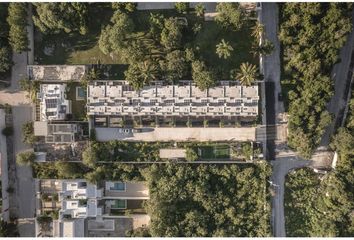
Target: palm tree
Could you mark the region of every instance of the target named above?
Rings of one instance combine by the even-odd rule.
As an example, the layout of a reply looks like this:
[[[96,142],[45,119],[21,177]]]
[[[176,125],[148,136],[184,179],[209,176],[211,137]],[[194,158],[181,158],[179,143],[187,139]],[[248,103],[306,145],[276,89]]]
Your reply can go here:
[[[258,74],[257,75],[257,71],[258,71],[256,66],[247,62],[241,64],[239,71],[236,72],[236,74],[235,78],[240,81],[242,85],[246,86],[250,86],[256,79]]]
[[[216,45],[216,52],[220,58],[228,59],[226,58],[230,57],[232,51],[234,50],[230,44],[223,39],[222,39],[220,43]]]
[[[157,69],[156,65],[153,62],[149,61],[144,61],[140,66],[140,77],[143,81],[145,84],[151,81],[156,79]]]
[[[257,39],[259,41],[264,32],[264,25],[257,21],[256,25],[251,28],[252,30],[252,31],[251,35]]]
[[[195,5],[195,12],[198,17],[202,17],[204,15],[205,9],[204,5],[201,3],[199,3]]]

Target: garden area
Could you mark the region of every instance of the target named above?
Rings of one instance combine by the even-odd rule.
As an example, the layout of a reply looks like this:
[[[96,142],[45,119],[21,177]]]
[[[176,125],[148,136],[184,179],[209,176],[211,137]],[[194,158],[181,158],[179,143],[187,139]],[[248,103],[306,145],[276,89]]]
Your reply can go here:
[[[74,82],[69,82],[66,88],[66,91],[67,99],[71,101],[72,115],[68,117],[70,118],[67,120],[84,121],[86,118],[86,91],[87,91],[80,83]]]
[[[205,88],[213,85],[218,80],[235,78],[235,71],[244,63],[248,63],[255,67],[258,66],[258,56],[260,49],[255,49],[254,45],[257,41],[257,35],[254,31],[257,21],[253,13],[244,12],[237,3],[220,5],[216,10],[219,14],[219,19],[205,22],[202,5],[195,8],[188,8],[188,5],[167,10],[136,10],[136,6],[132,3],[92,3],[90,4],[66,4],[67,9],[73,8],[72,12],[66,12],[61,4],[54,5],[36,4],[35,20],[35,61],[39,64],[111,64],[117,70],[113,79],[126,78],[136,89],[152,80],[159,79],[169,82],[177,81],[181,79],[193,79],[200,88]],[[62,11],[64,24],[52,24],[46,21],[43,15],[46,11],[49,15],[53,11]],[[80,14],[76,22],[70,23],[68,20],[75,11]],[[256,70],[252,75],[255,79]]]

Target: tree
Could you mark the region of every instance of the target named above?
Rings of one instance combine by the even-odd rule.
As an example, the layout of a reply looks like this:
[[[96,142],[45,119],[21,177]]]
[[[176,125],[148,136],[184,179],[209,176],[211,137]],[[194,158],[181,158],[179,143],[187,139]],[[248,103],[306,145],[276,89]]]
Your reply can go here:
[[[25,3],[11,3],[9,4],[7,21],[10,27],[9,34],[9,43],[14,51],[18,53],[29,50],[28,49],[28,45],[29,43],[27,35],[27,27],[26,29],[27,21],[27,4]]]
[[[175,3],[175,8],[177,12],[183,14],[187,14],[188,6],[189,8],[189,3],[185,2],[179,2]]]
[[[67,2],[62,2],[60,3],[34,3],[35,9],[35,13],[33,17],[34,24],[44,33],[51,33],[49,32],[58,33],[62,31],[67,33],[74,32],[78,32],[82,35],[85,35],[88,31],[87,21],[89,16],[88,9],[88,3],[83,3],[75,2],[71,3]]]
[[[218,3],[216,7],[217,15],[215,19],[218,23],[225,27],[230,27],[234,30],[237,31],[241,29],[243,25],[244,19],[244,14],[241,8],[239,3]]]
[[[11,49],[9,47],[5,46],[1,47],[0,48],[0,72],[5,72],[9,71],[13,64],[12,60],[12,56]]]
[[[89,167],[94,168],[96,165],[98,159],[98,155],[96,145],[94,144],[90,144],[90,145],[86,147],[82,154],[82,160],[83,164]]]
[[[18,153],[16,157],[16,163],[21,166],[32,165],[34,162],[36,158],[36,156],[34,152],[32,151],[23,151],[25,152]]]
[[[127,14],[117,11],[116,11],[111,19],[111,25],[107,25],[104,29],[102,29],[100,37],[98,42],[100,50],[105,54],[111,53],[112,52],[116,52],[120,50],[126,46],[125,40],[126,40],[128,35],[132,32],[134,28],[134,24]]]
[[[180,24],[178,23],[177,18],[171,18],[173,17],[166,19],[164,23],[164,28],[162,29],[161,36],[161,43],[165,48],[169,50],[174,49],[180,47],[182,37],[181,28]]]
[[[186,76],[188,68],[184,51],[176,50],[171,52],[166,55],[166,61],[162,68],[166,73],[166,79],[170,81],[180,80],[183,76]]]
[[[24,124],[23,123],[22,129],[22,133],[23,137],[22,141],[25,143],[29,144],[33,144],[38,140],[36,136],[34,134],[34,130],[33,121],[32,123],[31,121]]]
[[[259,41],[263,35],[264,33],[264,26],[265,25],[261,24],[258,20],[255,25],[251,28],[252,30],[252,35],[259,43]]]
[[[195,5],[195,12],[198,17],[203,17],[205,12],[205,8],[203,4],[201,3],[199,3]]]
[[[247,62],[246,63],[242,63],[239,70],[237,72],[236,70],[235,80],[239,80],[243,86],[249,86],[253,84],[256,79],[258,75],[257,71],[258,71],[256,66]]]
[[[3,220],[0,220],[0,237],[18,237],[20,236],[18,231],[17,226],[15,223],[8,223]]]
[[[112,9],[122,11],[124,10],[130,13],[134,12],[136,10],[137,4],[138,3],[128,2],[112,2]]]
[[[103,76],[101,69],[97,68],[92,68],[91,70],[86,73],[85,74],[80,80],[80,84],[84,87],[88,87],[87,86],[90,82],[94,80],[98,80],[102,78]]]
[[[132,85],[134,89],[138,90],[143,88],[143,86],[156,79],[157,79],[158,70],[157,66],[154,61],[150,61],[146,61],[133,64],[130,64],[128,68],[124,73],[125,75],[125,79]]]
[[[234,50],[230,44],[230,43],[225,41],[223,38],[220,43],[216,45],[216,53],[218,54],[219,58],[223,58],[226,59],[230,57],[231,56],[231,52]]]
[[[186,148],[186,160],[189,161],[195,161],[199,159],[197,158],[199,158],[197,153],[196,153],[194,149],[189,147],[190,148]]]
[[[10,126],[6,127],[2,130],[2,134],[7,137],[13,135],[13,127],[8,127]]]
[[[267,39],[264,41],[263,41],[261,45],[257,44],[254,44],[253,49],[253,51],[255,54],[264,55],[264,56],[269,55],[273,52],[274,48],[274,44],[270,41]]]
[[[163,15],[158,13],[154,14],[155,13],[150,13],[149,24],[150,22],[150,33],[156,40],[158,37],[160,41],[160,38],[161,32],[164,26],[164,22],[165,20]]]
[[[192,76],[193,80],[196,84],[199,89],[202,90],[202,91],[215,85],[215,78],[214,74],[210,71],[208,71],[204,62],[197,60],[193,62],[192,63]]]

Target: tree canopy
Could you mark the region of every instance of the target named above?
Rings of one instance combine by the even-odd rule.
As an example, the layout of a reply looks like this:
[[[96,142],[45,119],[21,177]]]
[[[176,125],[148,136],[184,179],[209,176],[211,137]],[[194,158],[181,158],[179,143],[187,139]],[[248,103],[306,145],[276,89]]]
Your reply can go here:
[[[27,34],[27,4],[18,2],[17,3],[13,2],[15,3],[9,3],[7,21],[10,27],[9,34],[9,42],[11,46],[14,51],[20,53],[28,50],[28,44],[29,42]]]
[[[239,3],[226,2],[222,3],[222,2],[217,4],[216,9],[216,10],[218,14],[215,18],[215,20],[223,26],[225,27],[229,27],[232,29],[237,31],[241,29],[244,23],[244,19],[245,15],[242,10]]]
[[[270,236],[270,206],[267,201],[266,180],[270,174],[270,167],[263,163],[257,165],[250,165],[242,167],[235,165],[200,165],[178,164],[167,164],[153,165],[142,172],[148,184],[150,191],[150,198],[146,205],[147,212],[151,218],[150,232],[153,237],[251,237]]]
[[[87,23],[89,14],[88,11],[88,3],[83,3],[75,2],[71,3],[67,2],[62,2],[60,3],[32,3],[35,7],[35,13],[33,17],[34,24],[44,33],[52,32],[57,33],[63,31],[67,33],[74,32],[78,32],[84,36],[88,31]]]
[[[212,71],[208,70],[204,62],[199,60],[197,60],[192,62],[192,76],[193,80],[196,84],[199,89],[202,90],[202,91],[215,85],[216,82],[214,73]]]
[[[284,51],[284,68],[283,81],[294,86],[288,95],[289,101],[289,132],[288,141],[289,145],[301,153],[303,157],[308,158],[311,156],[313,150],[319,142],[326,126],[331,122],[331,116],[326,110],[326,105],[333,93],[333,82],[330,77],[330,73],[333,66],[338,60],[339,49],[343,46],[347,39],[348,34],[352,28],[351,20],[352,4],[348,3],[286,3],[282,5],[280,14],[281,22],[279,37]]]
[[[99,40],[99,47],[102,52],[106,54],[120,50],[127,45],[125,41],[127,38],[128,34],[132,32],[134,28],[134,24],[127,14],[119,11],[116,11],[111,19],[111,25],[107,25],[106,27],[102,29],[101,34]]]
[[[177,18],[171,18],[173,17],[166,19],[165,18],[164,26],[161,33],[161,43],[166,49],[170,50],[179,48],[181,43],[182,35],[181,30],[181,26],[178,21]]]

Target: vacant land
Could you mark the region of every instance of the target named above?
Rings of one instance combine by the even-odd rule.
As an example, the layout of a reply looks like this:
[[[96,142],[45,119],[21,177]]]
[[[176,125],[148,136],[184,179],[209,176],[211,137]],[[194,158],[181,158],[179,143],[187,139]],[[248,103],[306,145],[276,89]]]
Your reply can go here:
[[[183,31],[183,48],[192,48],[196,49],[201,58],[216,72],[219,78],[224,79],[229,79],[231,70],[239,67],[242,62],[247,62],[258,65],[257,57],[251,54],[251,50],[254,39],[251,35],[251,27],[255,24],[255,20],[248,20],[243,28],[239,31],[234,31],[222,27],[213,21],[206,22],[202,18],[195,15],[194,10],[189,11],[187,14],[180,14],[173,10],[153,10],[149,11],[141,10],[129,14],[135,25],[135,31],[127,39],[144,39],[148,42],[150,41],[148,33],[150,26],[149,19],[151,14],[162,14],[165,18],[172,17],[179,17],[187,20],[188,25]],[[77,33],[42,34],[36,27],[35,59],[38,64],[113,64],[118,66],[122,65],[125,67],[117,67],[116,77],[123,77],[123,73],[126,68],[127,62],[121,58],[119,52],[105,55],[98,47],[98,41],[102,28],[109,24],[113,11],[109,3],[92,3],[89,7],[90,17],[88,24],[89,33],[85,35],[81,35]],[[234,50],[228,59],[220,59],[216,53],[216,45],[223,39],[230,43]],[[192,29],[196,24],[200,24],[200,31],[196,34]],[[160,49],[154,49],[155,53],[160,51]]]

